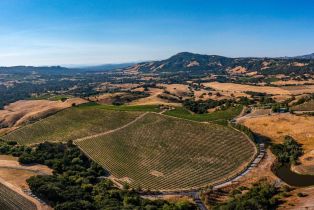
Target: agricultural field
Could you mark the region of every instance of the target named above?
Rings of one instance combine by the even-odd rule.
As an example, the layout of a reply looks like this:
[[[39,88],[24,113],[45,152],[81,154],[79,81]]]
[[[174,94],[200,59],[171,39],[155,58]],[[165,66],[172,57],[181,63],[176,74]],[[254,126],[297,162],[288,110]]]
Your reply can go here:
[[[7,210],[35,210],[37,209],[36,205],[21,195],[20,195],[12,190],[6,186],[4,184],[0,183],[0,209]]]
[[[2,137],[5,140],[9,140],[16,141],[21,144],[28,144],[39,143],[45,141],[67,141],[103,132],[117,128],[133,120],[141,114],[141,112],[134,111],[130,112],[115,111],[106,109],[97,108],[94,105],[89,106],[75,107],[61,111],[51,116],[44,119],[20,128]]]
[[[195,114],[182,107],[178,107],[172,110],[165,112],[165,115],[191,120],[195,121],[204,122],[209,122],[209,121],[217,124],[226,125],[228,124],[228,120],[230,120],[234,118],[240,114],[243,108],[242,106],[236,106],[238,107],[233,107],[226,110],[215,111],[215,112],[204,114]]]
[[[133,187],[141,187],[145,189],[158,190],[172,190],[196,188],[206,186],[224,180],[233,176],[245,168],[249,162],[254,157],[256,150],[254,143],[249,140],[247,136],[231,128],[210,123],[202,123],[189,121],[155,113],[149,113],[134,123],[116,132],[88,139],[75,142],[87,155],[107,169],[116,180],[121,183],[127,182]]]

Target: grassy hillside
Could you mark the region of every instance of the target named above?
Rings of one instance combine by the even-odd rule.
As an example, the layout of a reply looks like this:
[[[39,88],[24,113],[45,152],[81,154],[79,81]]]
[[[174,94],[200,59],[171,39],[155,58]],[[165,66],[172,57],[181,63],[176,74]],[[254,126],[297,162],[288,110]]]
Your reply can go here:
[[[122,105],[118,106],[114,105],[98,104],[93,102],[89,102],[91,103],[88,103],[80,105],[80,108],[95,108],[107,110],[124,111],[134,111],[151,112],[160,112],[159,106],[157,105]]]
[[[142,113],[138,112],[124,112],[100,109],[94,107],[84,106],[82,107],[72,108],[61,111],[54,115],[16,130],[1,138],[5,140],[10,140],[19,142],[21,144],[28,144],[37,143],[45,141],[65,141],[72,140],[110,130],[117,128],[133,120]]]
[[[163,190],[184,189],[203,186],[229,177],[244,167],[253,156],[255,152],[255,146],[241,133],[227,127],[217,125],[194,122],[178,119],[163,115],[150,113],[133,124],[121,130],[102,136],[82,141],[76,142],[82,150],[97,162],[109,170],[110,173],[123,181],[130,180],[133,187],[140,186],[147,189]]]
[[[216,123],[216,124],[227,125],[227,121],[237,116],[241,113],[243,107],[241,106],[236,106],[238,107],[233,107],[226,110],[223,110],[210,113],[206,114],[191,114],[188,110],[184,109],[186,108],[178,107],[173,110],[170,110],[164,113],[167,115],[185,119],[197,121],[202,122],[206,122],[210,121]]]

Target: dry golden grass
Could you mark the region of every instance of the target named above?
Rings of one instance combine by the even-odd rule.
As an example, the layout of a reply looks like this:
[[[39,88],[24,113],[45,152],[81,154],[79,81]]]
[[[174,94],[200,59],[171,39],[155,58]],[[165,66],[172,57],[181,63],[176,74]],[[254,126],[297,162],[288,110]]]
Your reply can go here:
[[[261,70],[266,69],[268,69],[270,64],[272,63],[270,62],[265,61],[262,63],[262,67]]]
[[[282,81],[284,80],[272,82],[271,84],[280,86],[285,85],[303,85],[305,84],[314,83],[314,80],[312,79],[304,81],[292,80]]]
[[[248,76],[255,76],[259,73],[256,71],[252,72],[249,72],[245,74]]]
[[[246,85],[231,83],[223,83],[215,82],[211,82],[209,83],[203,83],[204,86],[213,88],[213,89],[221,91],[233,92],[241,92],[252,91],[256,92],[273,94],[277,95],[281,95],[290,94],[290,92],[281,88],[277,87],[257,86],[250,85]]]
[[[28,186],[26,182],[26,180],[32,176],[34,176],[38,174],[34,172],[37,171],[43,172],[46,174],[52,174],[52,170],[46,166],[42,165],[38,165],[24,166],[20,165],[16,157],[5,155],[1,155],[0,158],[0,178],[13,185],[20,188],[28,188]]]
[[[191,61],[187,66],[188,67],[199,66],[200,65],[199,62],[195,61]]]
[[[261,134],[270,138],[272,142],[277,143],[282,143],[286,135],[289,135],[296,139],[300,143],[301,143],[305,151],[305,155],[300,158],[301,165],[293,167],[294,171],[305,174],[314,174],[314,117],[308,116],[298,116],[287,113],[285,114],[281,114],[266,116],[262,116],[255,118],[242,118],[239,122],[243,124],[251,129],[255,132]]]
[[[13,160],[17,161],[18,159],[19,158],[9,155],[0,155],[0,160]]]
[[[71,98],[64,102],[60,101],[38,100],[23,100],[12,103],[5,107],[4,110],[0,110],[0,125],[3,127],[17,127],[31,120],[38,119],[54,113],[58,111],[72,106],[72,104],[77,104],[75,105],[81,104],[87,102],[86,100],[78,98]]]
[[[243,74],[247,72],[247,69],[246,68],[241,66],[238,66],[236,67],[228,70],[229,75],[230,74]]]
[[[283,102],[289,99],[290,97],[291,99],[291,95],[274,95],[276,96],[272,96],[272,99],[276,101],[277,102]]]
[[[180,104],[178,103],[169,103],[167,100],[159,98],[158,95],[162,94],[164,91],[163,89],[155,88],[149,88],[148,94],[149,92],[150,96],[148,97],[142,98],[131,102],[130,105],[161,105],[166,104],[164,105],[180,106]]]
[[[140,84],[134,83],[129,83],[117,84],[113,84],[109,82],[103,82],[105,83],[101,83],[96,89],[100,91],[109,89],[114,88],[128,89],[129,90],[133,89],[139,86],[140,86]]]
[[[130,74],[138,74],[139,73],[138,69],[139,71],[140,65],[138,64],[135,65],[129,68],[128,68],[123,72]]]
[[[247,93],[237,92],[217,91],[209,91],[202,89],[200,90],[195,90],[194,92],[194,96],[196,100],[204,100],[211,99],[215,100],[232,99],[242,97],[244,96],[250,98],[250,95],[246,94]],[[219,96],[216,95],[219,94]]]
[[[159,84],[159,86],[165,87],[166,91],[170,92],[171,94],[175,94],[177,96],[181,96],[183,97],[188,95],[191,91],[190,92],[189,87],[188,85],[180,84]]]
[[[126,93],[121,92],[117,92],[115,93],[107,93],[95,96],[92,96],[88,98],[91,102],[92,101],[102,104],[111,104],[113,102],[113,98],[116,96],[122,95]]]
[[[231,93],[240,92],[252,91],[255,92],[266,93],[276,95],[296,95],[310,93],[314,93],[314,85],[310,85],[290,86],[278,87],[262,86],[246,85],[231,83],[227,83],[212,82],[208,83],[203,83],[204,86],[213,88],[214,89],[220,91],[233,92]]]
[[[314,85],[302,85],[298,86],[290,86],[280,87],[283,89],[289,91],[291,95],[295,95],[304,94],[314,93]]]
[[[29,171],[13,169],[4,168],[0,168],[0,177],[7,182],[8,182],[13,185],[20,188],[28,188],[28,186],[26,180],[32,176],[36,176],[37,174],[33,172]]]
[[[292,66],[303,67],[308,65],[308,63],[292,62],[294,63],[289,64]]]
[[[314,117],[308,116],[299,116],[293,115],[289,113],[279,114],[267,116],[261,116],[257,118],[245,118],[240,122],[253,130],[254,132],[259,133],[272,139],[273,142],[278,143],[282,143],[285,135],[289,135],[296,139],[299,143],[303,144],[304,149],[307,151],[314,150]]]

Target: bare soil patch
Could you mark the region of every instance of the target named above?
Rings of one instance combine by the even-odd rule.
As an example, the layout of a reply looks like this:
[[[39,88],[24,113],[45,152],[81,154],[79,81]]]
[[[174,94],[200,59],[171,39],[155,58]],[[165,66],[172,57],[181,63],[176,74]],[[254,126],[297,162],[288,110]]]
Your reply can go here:
[[[11,183],[12,184],[17,187],[22,188],[20,189],[25,189],[29,188],[27,184],[26,180],[32,176],[36,176],[37,174],[33,172],[29,171],[13,169],[1,168],[0,166],[0,177],[7,182]]]
[[[161,172],[154,170],[149,173],[152,175],[158,177],[164,176],[165,175]]]
[[[1,155],[0,158],[0,182],[8,187],[17,193],[20,194],[36,204],[38,210],[51,210],[52,208],[39,202],[39,201],[23,192],[22,189],[27,189],[29,188],[27,184],[26,180],[32,176],[38,175],[40,172],[51,175],[52,174],[52,170],[46,166],[42,165],[33,165],[29,166],[21,165],[15,160],[9,160],[12,159],[17,159],[13,157],[11,159],[9,156]]]

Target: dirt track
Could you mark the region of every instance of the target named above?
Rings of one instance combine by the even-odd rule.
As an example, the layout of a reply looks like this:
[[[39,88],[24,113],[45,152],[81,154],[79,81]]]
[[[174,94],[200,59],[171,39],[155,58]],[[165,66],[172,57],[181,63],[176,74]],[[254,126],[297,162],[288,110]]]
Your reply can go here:
[[[74,140],[74,142],[79,142],[85,140],[94,138],[109,134],[120,130],[129,126],[136,122],[150,112],[146,112],[142,114],[132,121],[122,126],[115,129],[100,133],[94,135],[88,136]]]

